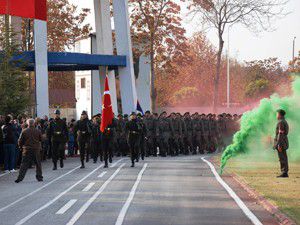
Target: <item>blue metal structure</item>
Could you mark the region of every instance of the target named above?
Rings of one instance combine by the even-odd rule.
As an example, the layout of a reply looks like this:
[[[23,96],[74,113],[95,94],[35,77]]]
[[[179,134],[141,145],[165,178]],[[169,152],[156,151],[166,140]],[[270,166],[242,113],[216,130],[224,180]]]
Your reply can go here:
[[[93,70],[98,70],[100,66],[108,66],[108,70],[116,69],[119,67],[126,67],[126,56],[107,55],[85,54],[81,53],[61,52],[48,52],[48,71],[70,71]],[[27,66],[25,69],[28,71],[34,71],[35,65],[35,54],[34,50],[29,52],[25,52],[13,58],[16,60],[22,59],[26,62]]]

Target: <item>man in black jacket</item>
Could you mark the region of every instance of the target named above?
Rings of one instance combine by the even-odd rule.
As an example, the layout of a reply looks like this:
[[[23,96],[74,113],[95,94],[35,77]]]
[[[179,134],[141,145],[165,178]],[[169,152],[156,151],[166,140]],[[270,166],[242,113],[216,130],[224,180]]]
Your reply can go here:
[[[54,166],[53,165],[53,170],[57,170],[57,162],[59,158],[60,160],[60,167],[63,168],[64,166],[63,161],[65,157],[65,146],[68,139],[68,133],[67,126],[66,122],[62,119],[60,117],[60,111],[56,109],[55,114],[55,119],[50,122],[47,132],[48,136],[48,138],[51,142],[52,152],[52,158]]]
[[[12,117],[9,115],[5,117],[5,125],[2,126],[3,143],[4,155],[4,166],[5,172],[14,172],[16,157],[16,131],[12,123]]]
[[[74,133],[77,135],[77,140],[80,153],[81,164],[81,168],[85,168],[84,162],[85,158],[85,154],[86,156],[86,162],[90,161],[89,160],[89,149],[90,139],[92,132],[91,123],[89,119],[86,111],[83,111],[80,119],[75,125]]]

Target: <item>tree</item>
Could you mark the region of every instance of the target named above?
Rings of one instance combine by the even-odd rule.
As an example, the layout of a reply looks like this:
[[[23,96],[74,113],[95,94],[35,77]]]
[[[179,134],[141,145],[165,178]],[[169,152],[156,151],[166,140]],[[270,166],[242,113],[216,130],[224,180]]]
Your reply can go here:
[[[131,20],[134,39],[134,43],[138,44],[138,50],[140,53],[144,53],[150,57],[151,71],[151,107],[152,111],[156,111],[156,101],[157,95],[155,86],[156,76],[156,70],[163,68],[170,62],[173,57],[178,57],[182,56],[185,49],[184,44],[186,39],[185,36],[185,30],[181,25],[181,20],[180,13],[181,9],[179,4],[177,4],[175,0],[129,0],[131,10]]]
[[[17,34],[12,28],[9,22],[9,17],[7,14],[5,17],[5,23],[3,27],[4,32],[0,32],[0,45],[2,52],[1,51],[0,70],[0,114],[6,114],[10,113],[17,114],[24,112],[28,104],[29,99],[27,93],[28,86],[27,83],[27,79],[21,66],[25,66],[25,60],[20,57],[20,53],[21,47],[18,40],[16,40]]]
[[[215,109],[218,105],[219,87],[219,83],[221,70],[222,54],[224,46],[224,41],[223,36],[227,27],[238,24],[242,24],[249,30],[257,32],[264,30],[272,30],[272,23],[273,19],[281,17],[285,15],[283,6],[287,3],[287,0],[192,0],[189,7],[192,15],[200,15],[202,22],[217,30],[219,43],[218,44],[217,61],[214,79],[214,86],[213,105]]]
[[[296,56],[294,60],[290,62],[290,71],[294,73],[300,73],[300,52],[299,50],[299,54],[297,58]]]

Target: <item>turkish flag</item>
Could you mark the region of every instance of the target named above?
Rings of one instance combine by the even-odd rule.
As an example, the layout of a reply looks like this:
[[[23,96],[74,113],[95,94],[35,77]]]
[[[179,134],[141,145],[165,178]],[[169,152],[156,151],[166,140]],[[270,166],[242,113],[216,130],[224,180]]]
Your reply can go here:
[[[13,16],[43,20],[46,21],[47,19],[47,9],[46,0],[0,0],[0,14],[5,14]]]
[[[105,89],[103,99],[102,112],[101,125],[100,129],[103,134],[108,125],[111,125],[114,117],[112,107],[110,92],[109,91],[108,78],[106,75],[105,84]]]

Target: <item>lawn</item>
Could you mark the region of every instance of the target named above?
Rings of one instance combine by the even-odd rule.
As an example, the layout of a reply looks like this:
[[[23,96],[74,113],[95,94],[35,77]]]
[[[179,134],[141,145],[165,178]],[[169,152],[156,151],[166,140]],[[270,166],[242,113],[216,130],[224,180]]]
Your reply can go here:
[[[230,160],[227,165],[225,173],[235,173],[243,179],[249,186],[253,188],[257,191],[263,196],[271,202],[279,207],[279,209],[297,222],[297,224],[300,224],[300,162],[290,162],[290,178],[286,179],[280,179],[275,177],[279,174],[279,162],[274,153],[271,158],[267,161],[259,158],[260,157],[239,156],[236,158]],[[220,155],[216,156],[214,160],[219,161]]]

